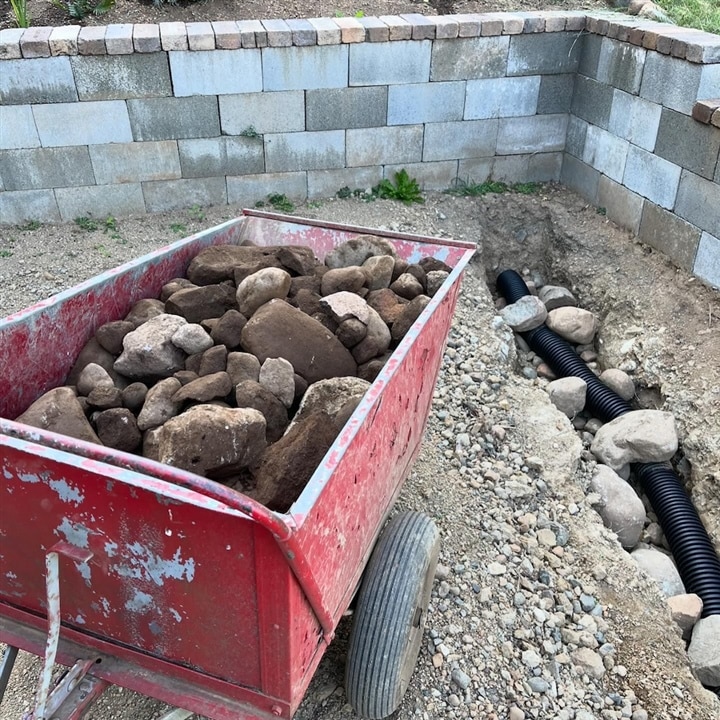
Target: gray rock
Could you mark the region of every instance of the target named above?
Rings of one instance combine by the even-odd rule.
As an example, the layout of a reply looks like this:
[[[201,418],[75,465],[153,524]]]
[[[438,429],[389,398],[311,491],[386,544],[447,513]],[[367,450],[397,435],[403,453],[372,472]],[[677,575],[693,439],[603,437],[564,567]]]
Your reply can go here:
[[[569,417],[572,418],[584,409],[586,400],[587,383],[579,377],[565,377],[553,381],[548,384],[547,389],[551,402],[562,412]]]
[[[427,273],[427,295],[432,297],[436,294],[449,275],[448,272],[441,270],[434,270]]]
[[[111,388],[115,387],[113,380],[107,371],[102,367],[95,363],[89,363],[81,372],[76,384],[78,393],[84,396],[88,396],[94,389],[102,387]]]
[[[172,397],[172,402],[181,404],[189,400],[201,403],[206,403],[216,399],[222,399],[229,395],[233,387],[233,384],[228,373],[223,371],[202,376],[182,386]]]
[[[135,413],[140,411],[144,402],[149,388],[143,383],[139,382],[135,382],[124,388],[122,392],[122,398],[123,406]]]
[[[320,305],[322,309],[330,314],[337,323],[341,323],[347,319],[354,318],[358,320],[367,326],[370,316],[371,311],[375,312],[363,298],[351,292],[345,291],[342,291],[327,295],[320,300]]]
[[[597,432],[590,448],[592,453],[602,462],[609,466],[617,472],[626,464],[636,462],[663,462],[671,459],[679,447],[673,414],[656,410],[637,410],[625,414],[602,426]]]
[[[138,428],[143,431],[160,426],[179,412],[181,404],[173,400],[173,396],[182,386],[179,380],[173,377],[162,380],[149,389],[138,417]]]
[[[240,352],[232,352],[227,355],[226,370],[231,379],[234,386],[244,381],[249,380],[256,382],[259,380],[259,374],[261,365],[258,359],[250,353]]]
[[[572,307],[577,306],[577,301],[569,289],[561,286],[545,285],[538,290],[538,297],[545,305],[548,312],[555,309],[568,306]]]
[[[114,386],[101,385],[94,388],[87,396],[87,403],[94,408],[102,410],[113,408],[118,408],[122,406],[122,391],[118,388]]]
[[[230,477],[253,464],[259,459],[266,447],[265,431],[266,425],[265,419],[259,411],[249,408],[230,408],[207,404],[202,404],[190,408],[178,416],[167,421],[162,427],[158,437],[157,450],[159,461],[209,478],[218,479]]]
[[[139,379],[147,377],[168,377],[180,369],[184,369],[185,353],[172,343],[172,337],[179,328],[186,324],[186,320],[178,315],[162,314],[152,318],[124,337],[123,343],[124,351],[114,363],[114,370],[130,378]]]
[[[395,248],[388,240],[370,235],[361,235],[343,243],[327,254],[325,258],[325,265],[331,269],[352,266],[361,266],[370,257],[375,256],[386,255],[396,258]]]
[[[673,596],[667,599],[667,604],[670,609],[672,618],[681,630],[684,638],[689,639],[692,633],[693,628],[700,618],[702,613],[703,605],[702,599],[697,595],[693,593],[679,595]]]
[[[371,383],[356,377],[338,377],[315,382],[308,386],[293,421],[298,422],[313,412],[323,412],[333,418],[343,411],[349,403],[354,403],[353,407],[357,405],[369,387]]]
[[[273,267],[260,270],[246,277],[238,286],[236,296],[239,312],[249,319],[259,307],[275,298],[285,299],[290,288],[291,278],[289,272]]]
[[[266,421],[266,438],[268,443],[274,443],[282,437],[289,424],[287,408],[271,391],[257,382],[250,380],[244,380],[237,385],[235,391],[235,399],[238,407],[253,408],[262,413]]]
[[[635,560],[639,567],[656,581],[663,595],[669,597],[687,593],[677,569],[670,556],[654,548],[639,548],[630,553],[631,557]]]
[[[49,391],[33,402],[26,411],[16,418],[16,422],[22,423],[45,430],[58,433],[81,440],[101,444],[99,439],[86,417],[73,388],[62,386]]]
[[[392,276],[395,262],[391,256],[387,255],[380,255],[368,258],[363,264],[362,267],[368,277],[367,286],[370,291],[379,289],[388,288],[392,280]]]
[[[529,295],[521,298],[516,302],[506,306],[500,312],[501,317],[515,332],[522,332],[530,330],[540,326],[545,322],[547,315],[547,311],[544,304],[535,296]]]
[[[339,323],[335,334],[345,347],[352,348],[365,338],[368,330],[368,326],[355,318],[349,318]]]
[[[368,315],[367,332],[361,341],[352,348],[352,354],[358,364],[362,364],[376,357],[385,353],[389,348],[391,341],[391,331],[376,311],[367,305]]]
[[[295,388],[294,369],[291,363],[283,358],[267,358],[262,365],[259,372],[259,383],[270,391],[281,401],[286,408],[290,408],[294,401],[295,393]]]
[[[189,355],[205,351],[214,345],[213,340],[209,334],[198,324],[190,323],[181,327],[172,335],[171,342]]]
[[[635,395],[635,388],[634,383],[628,374],[621,370],[613,367],[602,372],[598,379],[615,392],[622,398],[627,401],[631,400]]]
[[[688,651],[688,658],[692,669],[699,681],[710,687],[720,687],[720,633],[720,615],[715,614],[699,620],[693,629],[691,642]]]
[[[547,315],[546,323],[548,327],[569,342],[584,345],[592,342],[597,328],[595,317],[591,312],[580,308],[565,306],[549,311]]]
[[[643,529],[646,514],[644,505],[631,486],[609,467],[605,465],[598,465],[595,469],[590,484],[590,490],[600,496],[600,501],[594,506],[602,518],[605,525],[615,533],[624,548],[628,549],[636,547]]]
[[[571,654],[572,660],[579,672],[585,674],[594,679],[601,679],[604,675],[606,671],[602,657],[591,648],[581,647]]]

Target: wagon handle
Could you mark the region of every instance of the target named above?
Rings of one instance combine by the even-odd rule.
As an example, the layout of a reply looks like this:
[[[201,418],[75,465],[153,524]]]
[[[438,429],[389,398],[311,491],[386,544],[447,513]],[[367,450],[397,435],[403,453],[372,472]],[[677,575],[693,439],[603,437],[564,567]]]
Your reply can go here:
[[[325,603],[311,567],[297,540],[297,526],[291,515],[281,516],[252,499],[228,487],[186,471],[159,463],[152,460],[48,431],[0,418],[0,433],[17,439],[35,444],[34,453],[49,456],[55,451],[61,451],[109,466],[98,470],[107,476],[110,469],[132,471],[197,492],[247,516],[272,534],[322,628],[324,640],[328,643],[334,636],[334,617]]]

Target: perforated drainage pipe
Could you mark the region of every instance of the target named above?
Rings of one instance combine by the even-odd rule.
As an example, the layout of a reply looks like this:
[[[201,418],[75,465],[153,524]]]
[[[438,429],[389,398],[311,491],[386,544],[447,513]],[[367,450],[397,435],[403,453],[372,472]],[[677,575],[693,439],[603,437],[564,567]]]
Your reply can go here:
[[[667,463],[633,463],[632,468],[651,504],[665,535],[687,592],[697,594],[703,601],[703,617],[720,614],[720,559],[691,501],[688,497],[678,477]],[[528,344],[551,368],[558,377],[573,376],[582,378],[587,384],[587,407],[593,415],[604,421],[610,421],[634,408],[602,383],[579,357],[571,345],[545,326],[520,334]],[[513,270],[506,270],[497,277],[498,290],[510,304],[531,293],[521,276]]]

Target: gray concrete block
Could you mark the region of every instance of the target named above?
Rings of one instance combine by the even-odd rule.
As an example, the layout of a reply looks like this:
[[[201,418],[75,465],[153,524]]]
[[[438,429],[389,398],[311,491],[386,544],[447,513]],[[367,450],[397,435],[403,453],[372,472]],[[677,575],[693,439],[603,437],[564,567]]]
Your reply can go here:
[[[662,106],[639,97],[631,95],[620,90],[615,90],[613,94],[612,106],[608,126],[610,132],[631,142],[649,151],[654,149],[660,121]]]
[[[79,25],[70,25],[68,26],[61,26],[53,28],[49,40],[49,44],[51,55],[55,56],[68,55],[78,55],[78,36],[81,29]]]
[[[557,115],[541,115],[530,117],[506,118],[500,119],[497,142],[497,153],[503,155],[560,151],[564,149],[569,115],[559,114]]]
[[[170,69],[175,97],[181,97],[200,95],[218,95],[262,91],[262,70],[260,50],[254,49],[238,49],[236,50],[218,50],[198,52],[190,51],[173,51],[169,53]]]
[[[242,38],[240,26],[235,22],[230,20],[212,21],[211,24],[215,37],[215,48],[225,50],[238,50],[242,45]],[[266,40],[266,34],[263,28],[263,34]],[[258,24],[262,27],[259,21]]]
[[[365,29],[367,42],[385,42],[389,41],[389,27],[377,17],[363,17],[358,20]]]
[[[268,47],[286,47],[293,45],[293,34],[289,25],[282,19],[261,20],[267,34],[268,42]]]
[[[597,80],[629,93],[637,94],[640,88],[643,71],[647,50],[630,44],[605,37],[602,41],[600,56],[597,71]]]
[[[468,80],[465,101],[464,119],[480,119],[510,117],[534,115],[537,109],[541,80],[540,76],[517,77],[475,80]]]
[[[200,97],[131,99],[127,103],[133,138],[137,141],[161,140],[187,138],[215,137],[220,135],[220,126],[217,99],[211,96]]]
[[[131,98],[138,98],[173,95],[168,62],[166,53],[89,56],[74,56],[70,60],[75,76],[79,100],[107,100]]]
[[[693,269],[693,273],[714,287],[720,288],[720,239],[704,231],[701,236],[697,252]]]
[[[676,214],[705,231],[716,237],[720,236],[720,186],[684,169],[681,177],[674,210]]]
[[[577,42],[581,45],[578,67],[578,72],[583,75],[593,79],[597,79],[597,72],[599,63],[603,37],[592,33],[583,33]]]
[[[32,112],[31,105],[4,106],[0,104],[0,149],[14,149],[39,147],[40,143]]]
[[[10,60],[2,60],[2,72],[0,72],[0,105],[72,102],[78,99],[69,56],[59,56],[58,57]]]
[[[301,91],[287,91],[286,92],[256,93],[219,96],[220,121],[223,134],[232,135],[239,135],[247,132],[252,133],[251,128],[260,134],[305,131],[305,94]]]
[[[506,35],[496,37],[478,37],[455,40],[437,40],[433,43],[430,76],[431,81],[447,81],[504,77],[507,71],[507,62],[510,38]]]
[[[331,18],[312,18],[308,20],[316,32],[318,46],[335,45],[340,44],[341,40],[341,30]]]
[[[547,114],[566,113],[570,112],[574,85],[574,75],[570,74],[563,74],[559,75],[542,75],[537,107],[537,114]]]
[[[49,38],[53,28],[51,27],[35,27],[31,26],[26,29],[20,39],[20,46],[22,54],[24,58],[29,58],[50,57]]]
[[[450,188],[454,183],[457,177],[458,160],[386,165],[383,170],[384,178],[394,181],[396,173],[404,169],[410,177],[416,179],[422,190],[444,190]]]
[[[573,114],[595,125],[607,130],[613,101],[613,88],[607,85],[577,74],[575,81],[575,86],[571,108]]]
[[[605,176],[601,176],[599,180],[597,206],[605,208],[607,217],[620,226],[629,230],[634,234],[638,233],[642,216],[644,203],[643,198],[629,190],[622,185]]]
[[[720,96],[720,63],[708,65],[703,65],[700,74],[700,81],[698,86],[697,99],[700,100],[716,98]]]
[[[492,180],[511,184],[528,181],[529,155],[502,155],[494,157],[491,177]]]
[[[555,33],[524,34],[511,37],[508,58],[508,76],[519,75],[537,75],[571,73],[577,70],[580,53],[580,46],[575,33],[564,33]]]
[[[120,142],[128,142],[133,139],[126,104],[122,101],[91,101],[79,103],[41,104],[33,106],[33,114],[41,142],[44,147],[54,147],[74,145],[85,145]]]
[[[561,174],[561,182],[574,191],[593,204],[597,204],[598,190],[599,180],[601,176],[599,172],[580,160],[565,152]]]
[[[709,125],[704,125],[687,116],[663,107],[654,153],[707,179],[713,178],[720,151],[720,129]]]
[[[418,162],[422,160],[423,134],[423,125],[418,125],[360,129],[349,129],[346,133],[346,143],[347,167],[355,167]]]
[[[161,212],[171,210],[190,208],[196,205],[205,206],[227,204],[227,193],[225,177],[212,177],[214,178],[188,179],[142,182],[142,190],[148,212]]]
[[[266,48],[262,50],[262,67],[263,89],[267,91],[302,90],[345,87],[348,85],[348,45],[329,45],[303,48],[294,47],[276,48]]]
[[[0,175],[6,191],[39,189],[96,184],[87,147],[44,148],[0,151]]]
[[[154,180],[176,179],[181,177],[181,171],[177,143],[174,139],[156,142],[139,142],[90,146],[89,151],[97,185],[125,183]]]
[[[389,37],[389,41],[401,41],[411,39],[412,35],[412,25],[400,17],[392,15],[381,15],[378,19],[388,26]]]
[[[20,41],[25,31],[25,28],[8,28],[0,30],[0,60],[18,59],[22,57],[20,46]]]
[[[589,165],[619,183],[622,183],[629,146],[628,141],[622,139],[601,128],[592,125],[588,127],[582,156],[582,160]]]
[[[193,22],[186,24],[187,37],[189,50],[194,51],[209,51],[215,49],[215,37],[211,22]]]
[[[127,184],[57,188],[55,194],[62,220],[66,221],[85,216],[97,218],[105,218],[110,215],[117,217],[145,213],[145,205],[140,183],[127,183]]]
[[[461,159],[493,156],[496,152],[498,133],[498,120],[494,119],[441,123],[433,123],[426,125],[422,160],[429,161]]]
[[[296,46],[308,46],[317,44],[317,33],[308,20],[302,19],[288,19],[287,22],[292,34],[292,44]]]
[[[393,125],[462,120],[466,88],[464,82],[435,82],[414,84],[394,85],[389,87],[387,101],[387,125]],[[492,81],[476,81],[480,82],[494,82]]]
[[[293,200],[304,200],[307,196],[307,172],[292,172],[290,173],[266,173],[252,176],[228,177],[227,182],[228,202],[245,207],[254,207],[258,201],[265,201],[269,194],[282,194]]]
[[[53,189],[41,190],[11,191],[0,192],[0,224],[16,225],[31,221],[48,222],[59,222],[61,219]]]
[[[262,138],[258,137],[253,138],[236,136],[204,139],[187,139],[178,141],[178,145],[182,175],[186,178],[252,174],[264,172],[264,151]]]
[[[312,170],[307,173],[307,198],[327,198],[334,197],[338,190],[346,187],[352,190],[359,189],[365,191],[377,185],[383,179],[383,167],[378,166],[350,168],[343,168],[324,170]]]
[[[565,151],[577,158],[582,158],[587,132],[589,125],[587,122],[573,115],[569,118],[566,142]]]
[[[270,172],[281,172],[304,171],[345,167],[345,132],[341,130],[272,134],[264,135],[266,169]]]
[[[698,94],[703,66],[689,63],[684,60],[660,54],[652,51],[647,57],[639,94],[644,98],[675,110],[684,114],[690,115]]]
[[[640,227],[638,233],[638,239],[668,256],[680,266],[692,272],[701,231],[693,225],[684,221],[673,213],[665,210],[650,202],[645,202]]]
[[[105,37],[106,50],[109,55],[124,55],[134,53],[133,32],[133,25],[128,22],[123,24],[112,24],[107,26]]]
[[[173,50],[188,50],[188,34],[184,22],[159,22],[160,36],[162,49],[166,51]]]
[[[306,127],[310,131],[384,126],[388,123],[388,88],[383,86],[374,87],[340,88],[333,89],[309,90],[305,93],[306,102]]]
[[[161,50],[161,45],[159,29],[158,25],[151,23],[133,24],[133,43],[135,52],[147,53],[158,52]]]
[[[530,155],[528,162],[528,172],[526,178],[526,182],[546,182],[550,181],[559,182],[561,174],[563,161],[564,153],[560,152],[553,152],[549,153],[539,153]]]
[[[82,55],[102,55],[106,54],[105,36],[106,30],[106,26],[85,26],[81,28],[78,37],[78,52]]]
[[[492,174],[494,162],[494,158],[488,157],[486,158],[478,158],[460,159],[458,162],[458,167],[457,184],[461,186],[463,184],[481,184],[489,179]],[[454,183],[451,187],[455,187]]]
[[[627,158],[623,182],[627,187],[653,202],[667,209],[673,209],[680,179],[681,168],[653,154],[630,144]]]
[[[430,78],[431,40],[421,41],[399,41],[380,44],[368,43],[353,44],[349,48],[349,82],[350,86],[367,85],[389,85],[407,83],[427,82]]]

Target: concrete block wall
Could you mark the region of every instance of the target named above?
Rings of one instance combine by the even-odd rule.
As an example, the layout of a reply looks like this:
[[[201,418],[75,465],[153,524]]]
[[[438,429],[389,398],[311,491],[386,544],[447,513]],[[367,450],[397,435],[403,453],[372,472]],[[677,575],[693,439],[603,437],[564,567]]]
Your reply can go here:
[[[720,120],[715,126],[711,121],[718,104],[707,101],[720,97],[720,38],[713,36],[716,47],[702,46],[703,53],[689,54],[699,61],[691,63],[681,52],[692,37],[689,30],[639,23],[634,27],[615,24],[614,34],[610,23],[600,24],[597,17],[589,26],[577,71],[561,178],[563,182],[606,211],[611,220],[633,232],[643,242],[668,255],[675,263],[713,285],[720,286]],[[633,35],[622,41],[617,38],[618,27]]]
[[[251,205],[273,192],[295,199],[329,197],[342,187],[367,189],[404,167],[427,189],[445,189],[456,181],[563,181],[606,210],[609,217],[708,282],[720,285],[720,111],[708,100],[720,97],[720,37],[621,15],[620,13],[554,12],[255,21],[14,30],[0,30],[0,223],[69,220],[81,215],[124,215],[230,202]]]

